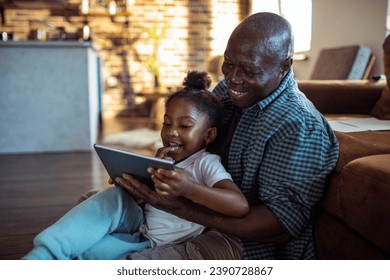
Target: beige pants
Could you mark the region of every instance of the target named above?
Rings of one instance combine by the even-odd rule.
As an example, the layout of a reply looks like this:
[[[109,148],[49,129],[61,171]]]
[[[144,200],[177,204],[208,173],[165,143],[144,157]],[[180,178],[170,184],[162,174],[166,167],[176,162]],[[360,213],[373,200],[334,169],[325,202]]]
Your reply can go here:
[[[212,229],[203,234],[181,244],[167,245],[160,246],[134,253],[128,256],[127,259],[134,260],[239,260],[243,258],[242,250],[238,241],[238,240],[227,235],[222,234]]]

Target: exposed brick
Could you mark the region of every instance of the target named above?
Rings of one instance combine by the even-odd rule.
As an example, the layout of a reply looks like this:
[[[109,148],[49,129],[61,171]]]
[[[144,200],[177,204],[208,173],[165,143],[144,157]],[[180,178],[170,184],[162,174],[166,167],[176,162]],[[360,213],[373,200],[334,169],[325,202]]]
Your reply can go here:
[[[135,1],[133,6],[128,9],[128,15],[111,17],[107,14],[103,16],[94,15],[91,8],[91,15],[86,16],[73,14],[67,17],[64,10],[64,16],[58,16],[58,10],[53,16],[50,10],[6,9],[5,14],[5,25],[0,26],[0,31],[13,32],[16,40],[27,40],[31,26],[30,20],[44,20],[58,27],[64,27],[70,37],[75,37],[78,30],[82,28],[86,19],[91,29],[93,43],[102,59],[102,79],[105,86],[103,97],[103,111],[110,115],[115,115],[125,108],[129,101],[124,96],[129,84],[132,91],[137,91],[143,88],[151,88],[154,84],[154,76],[146,69],[146,60],[153,54],[153,39],[149,38],[145,28],[151,29],[157,24],[160,28],[167,23],[166,37],[162,38],[158,47],[158,64],[161,75],[160,80],[163,85],[173,88],[180,86],[186,71],[194,69],[207,71],[208,62],[215,55],[222,54],[229,35],[226,31],[226,26],[220,26],[221,30],[215,30],[214,21],[226,22],[226,18],[233,27],[247,15],[248,7],[248,0],[172,0],[158,1],[152,0]],[[116,77],[118,82],[116,88],[107,88],[108,77]],[[78,7],[82,0],[66,0],[70,7]],[[125,26],[126,19],[130,24]]]

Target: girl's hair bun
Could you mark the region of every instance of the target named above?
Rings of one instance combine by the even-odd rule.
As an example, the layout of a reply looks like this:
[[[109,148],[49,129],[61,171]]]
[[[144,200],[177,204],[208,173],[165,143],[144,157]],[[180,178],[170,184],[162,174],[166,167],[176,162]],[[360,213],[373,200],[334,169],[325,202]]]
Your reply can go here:
[[[221,119],[224,112],[224,107],[222,101],[219,96],[209,91],[211,80],[207,73],[193,70],[188,72],[182,83],[183,87],[177,91],[171,94],[166,100],[165,105],[166,109],[172,100],[181,99],[194,108],[199,112],[207,116],[210,127],[216,127],[219,123]]]
[[[211,84],[211,80],[207,73],[208,72],[201,72],[193,70],[188,72],[186,78],[184,78],[183,85],[186,88],[191,89],[201,90],[205,90],[209,88]]]

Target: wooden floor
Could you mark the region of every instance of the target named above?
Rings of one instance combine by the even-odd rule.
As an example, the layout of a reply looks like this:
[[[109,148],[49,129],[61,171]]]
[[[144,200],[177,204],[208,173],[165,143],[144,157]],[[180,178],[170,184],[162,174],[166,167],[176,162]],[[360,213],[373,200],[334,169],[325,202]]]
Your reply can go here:
[[[41,231],[53,223],[75,205],[82,194],[92,189],[101,189],[107,187],[108,177],[95,153],[91,152],[61,153],[28,154],[6,155],[0,155],[0,260],[18,260],[31,249],[33,238]],[[104,120],[99,139],[106,135],[136,127],[144,126],[143,122],[132,122],[128,120]]]

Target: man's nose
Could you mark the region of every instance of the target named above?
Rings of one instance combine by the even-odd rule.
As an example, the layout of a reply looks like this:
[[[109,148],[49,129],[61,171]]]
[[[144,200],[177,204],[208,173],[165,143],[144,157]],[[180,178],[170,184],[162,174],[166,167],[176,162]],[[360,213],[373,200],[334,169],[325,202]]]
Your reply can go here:
[[[238,68],[236,67],[229,72],[228,78],[230,81],[231,82],[235,84],[241,84],[243,82],[242,75],[242,71]]]

